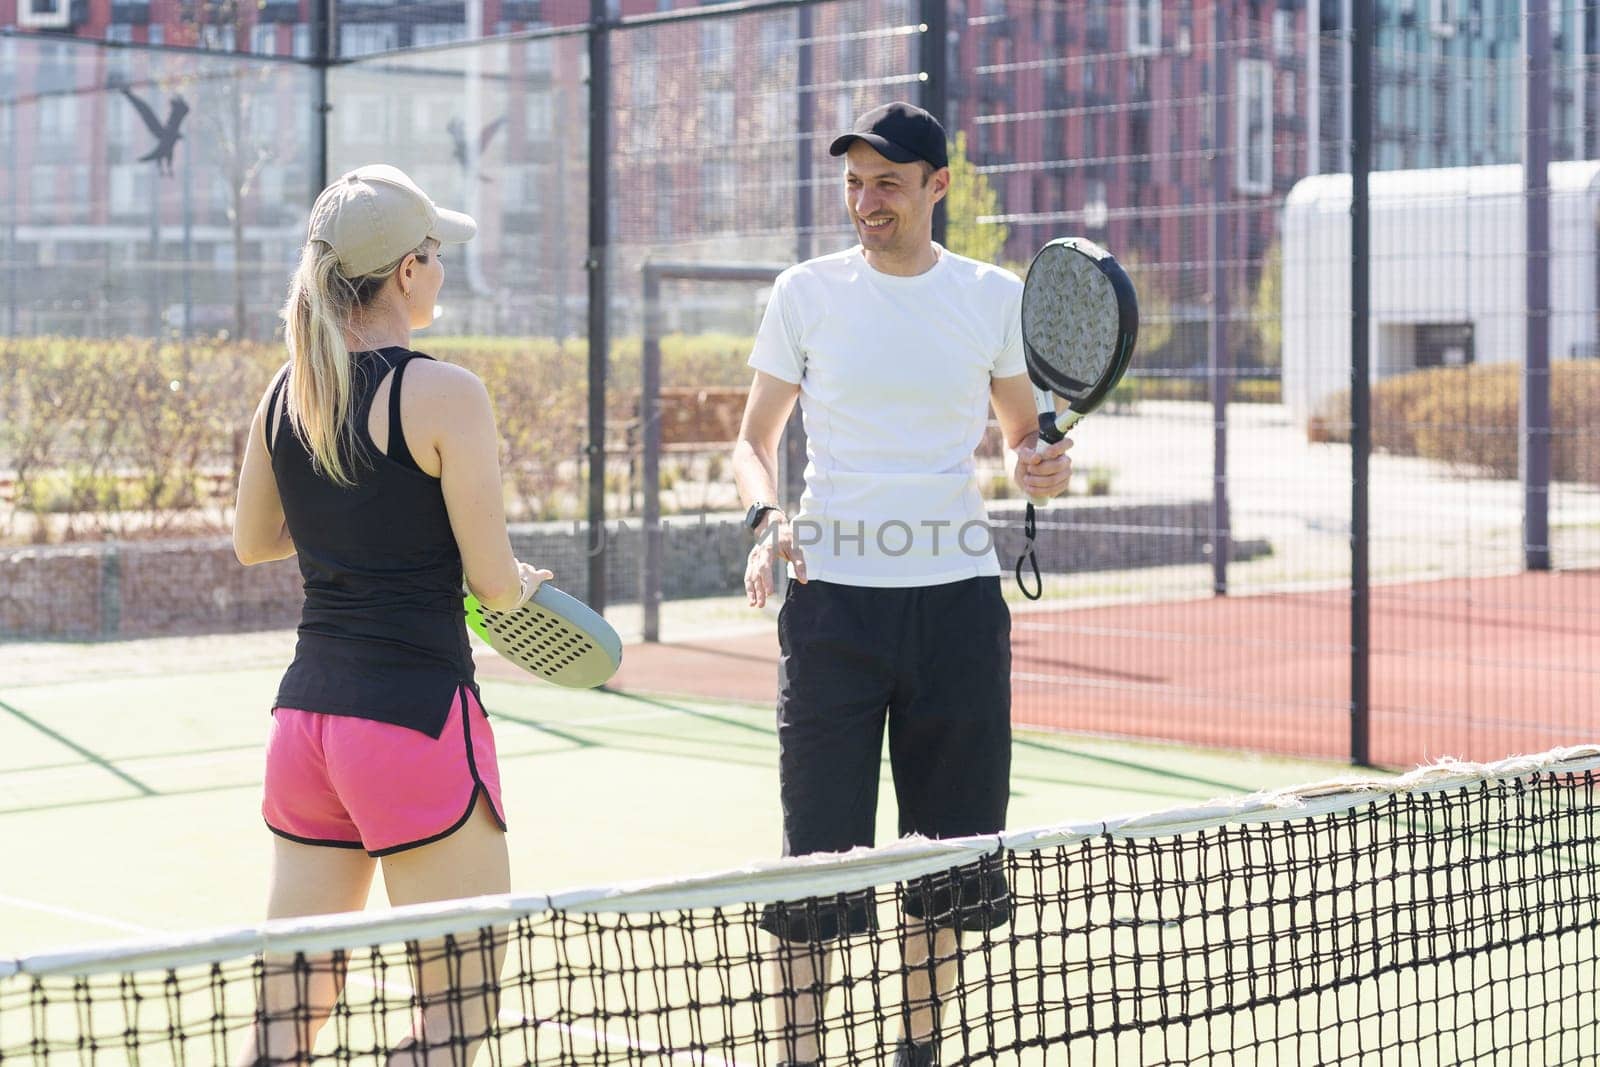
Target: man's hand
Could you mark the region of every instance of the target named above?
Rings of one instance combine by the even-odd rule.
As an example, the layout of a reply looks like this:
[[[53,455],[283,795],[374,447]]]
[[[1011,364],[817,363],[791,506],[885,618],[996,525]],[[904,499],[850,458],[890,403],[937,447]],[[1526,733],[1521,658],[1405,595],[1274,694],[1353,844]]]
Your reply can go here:
[[[1016,463],[1012,473],[1014,481],[1025,496],[1032,498],[1052,498],[1066,493],[1072,470],[1072,460],[1066,453],[1074,443],[1069,437],[1053,444],[1041,446],[1036,434],[1031,434],[1016,451]]]
[[[761,608],[773,593],[772,574],[775,558],[781,558],[792,565],[796,579],[802,583],[806,581],[804,554],[794,541],[792,528],[781,512],[772,511],[757,532],[757,539],[748,556],[745,578],[745,586],[749,605]]]

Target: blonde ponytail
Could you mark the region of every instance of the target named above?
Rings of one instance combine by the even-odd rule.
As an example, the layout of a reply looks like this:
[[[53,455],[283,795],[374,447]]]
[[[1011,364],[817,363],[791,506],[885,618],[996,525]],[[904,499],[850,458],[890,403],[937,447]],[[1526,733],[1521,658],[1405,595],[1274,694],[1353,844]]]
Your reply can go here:
[[[345,331],[353,327],[354,311],[370,302],[406,257],[371,274],[351,280],[338,271],[338,255],[326,241],[308,241],[291,281],[288,298],[282,313],[291,363],[287,411],[296,432],[312,454],[314,467],[335,484],[346,487],[354,485],[352,465],[360,455],[359,439],[351,418],[352,364],[345,340]],[[415,253],[426,259],[426,245]]]

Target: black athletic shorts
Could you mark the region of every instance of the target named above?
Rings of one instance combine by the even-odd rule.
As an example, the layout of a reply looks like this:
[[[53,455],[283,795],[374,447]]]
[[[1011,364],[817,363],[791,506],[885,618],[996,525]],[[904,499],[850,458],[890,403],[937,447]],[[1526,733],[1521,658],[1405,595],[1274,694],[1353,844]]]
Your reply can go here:
[[[790,581],[778,625],[781,651],[778,724],[784,855],[836,852],[873,844],[884,730],[886,725],[901,835],[947,838],[997,833],[1004,828],[1010,778],[1010,614],[995,576],[924,587],[888,588]],[[985,930],[1008,922],[1012,904],[999,856],[900,887],[905,912],[939,926]],[[790,941],[823,940],[876,927],[870,891],[832,901],[768,907],[762,927]]]

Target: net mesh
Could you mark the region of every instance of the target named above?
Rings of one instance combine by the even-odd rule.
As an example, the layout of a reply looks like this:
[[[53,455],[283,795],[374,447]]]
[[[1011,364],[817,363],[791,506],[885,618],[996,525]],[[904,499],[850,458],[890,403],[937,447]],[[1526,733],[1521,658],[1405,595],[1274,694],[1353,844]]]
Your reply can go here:
[[[0,1063],[237,1063],[246,1041],[260,1039],[268,1062],[454,1062],[561,1064],[773,1064],[813,1051],[824,1063],[886,1063],[908,1024],[920,1033],[916,982],[937,965],[948,981],[937,1023],[939,1063],[1587,1063],[1600,1053],[1596,928],[1600,881],[1593,813],[1600,747],[1481,765],[1440,764],[1394,780],[1342,783],[1143,817],[1010,835],[999,841],[925,842],[651,886],[416,907],[385,914],[272,924],[188,942],[0,961]],[[938,917],[955,872],[1005,875],[1012,889],[1013,921],[985,931],[937,935],[913,913]],[[848,903],[869,902],[877,928],[824,943],[781,942],[761,929],[775,901],[815,918]],[[344,988],[312,1053],[297,1060],[296,1031],[328,1009],[336,984]],[[827,974],[819,989],[798,978],[807,968]],[[821,995],[819,1030],[802,1023]]]

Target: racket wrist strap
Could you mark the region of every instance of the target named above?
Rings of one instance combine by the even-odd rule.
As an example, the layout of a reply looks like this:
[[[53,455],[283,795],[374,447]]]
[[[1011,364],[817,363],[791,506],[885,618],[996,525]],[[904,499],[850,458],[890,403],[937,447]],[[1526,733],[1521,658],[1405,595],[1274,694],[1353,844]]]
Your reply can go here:
[[[1036,516],[1034,506],[1031,501],[1026,504],[1024,520],[1024,544],[1015,566],[1015,576],[1019,589],[1028,600],[1038,600],[1042,595],[1042,580],[1036,558],[1034,546],[1036,535]],[[1025,561],[1032,570],[1032,590],[1024,576],[1024,565]]]

